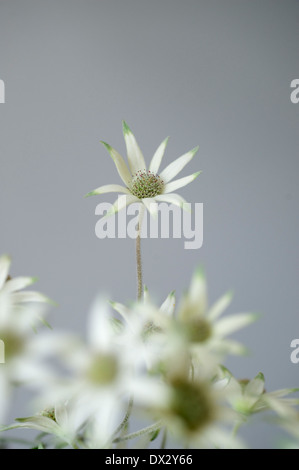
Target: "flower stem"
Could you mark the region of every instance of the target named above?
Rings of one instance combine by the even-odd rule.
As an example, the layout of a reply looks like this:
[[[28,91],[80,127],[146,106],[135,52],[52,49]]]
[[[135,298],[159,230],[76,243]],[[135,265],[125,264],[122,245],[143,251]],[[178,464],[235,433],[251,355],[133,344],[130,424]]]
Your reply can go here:
[[[161,421],[159,421],[151,425],[140,430],[127,435],[122,437],[117,438],[113,440],[113,443],[117,443],[118,442],[132,439],[136,437],[156,431],[156,430],[161,428],[162,425],[163,427],[163,422]]]
[[[136,251],[137,273],[137,300],[141,300],[143,295],[143,282],[142,271],[141,250],[141,236],[142,222],[144,211],[144,207],[142,203],[139,213],[139,218],[137,227],[138,233],[137,231],[136,246]]]

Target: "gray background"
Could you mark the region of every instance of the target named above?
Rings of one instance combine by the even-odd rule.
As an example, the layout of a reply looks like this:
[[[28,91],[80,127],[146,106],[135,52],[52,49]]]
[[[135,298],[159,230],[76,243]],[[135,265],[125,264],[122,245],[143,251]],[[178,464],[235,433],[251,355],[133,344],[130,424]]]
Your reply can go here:
[[[181,176],[203,169],[202,174],[195,182],[179,191],[189,202],[204,202],[204,244],[200,250],[184,250],[183,240],[145,240],[143,244],[144,280],[159,303],[174,288],[179,296],[188,285],[192,271],[199,264],[205,265],[211,302],[232,287],[235,293],[229,312],[254,311],[262,313],[260,322],[235,335],[253,351],[247,359],[232,358],[226,364],[238,377],[252,377],[262,370],[266,377],[267,390],[299,385],[299,366],[290,362],[290,341],[299,336],[298,313],[298,120],[299,106],[290,102],[290,82],[298,77],[299,2],[294,0],[150,0],[61,0],[0,0],[0,77],[6,84],[6,103],[0,106],[0,158],[1,164],[0,205],[0,250],[13,256],[12,275],[36,275],[40,278],[36,287],[57,301],[59,306],[51,311],[50,321],[54,327],[84,331],[88,309],[97,292],[107,293],[112,299],[124,302],[135,297],[135,248],[132,239],[97,239],[94,232],[96,217],[93,210],[100,201],[114,201],[113,195],[84,199],[83,195],[101,184],[121,183],[112,160],[98,141],[104,140],[126,155],[120,120],[125,119],[133,130],[148,162],[157,146],[167,135],[171,136],[165,156],[164,165],[199,144],[200,150]],[[244,433],[253,447],[269,447],[278,438],[273,428],[258,422]]]

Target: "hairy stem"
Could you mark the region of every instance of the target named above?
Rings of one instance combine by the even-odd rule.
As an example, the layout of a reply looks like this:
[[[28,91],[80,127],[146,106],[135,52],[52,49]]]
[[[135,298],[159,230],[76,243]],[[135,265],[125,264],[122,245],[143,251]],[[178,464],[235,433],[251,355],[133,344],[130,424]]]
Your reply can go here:
[[[143,281],[142,270],[141,249],[141,237],[142,221],[144,212],[144,208],[143,204],[142,204],[140,209],[137,230],[138,230],[137,234],[136,243],[136,251],[137,273],[137,300],[141,300],[143,295]]]

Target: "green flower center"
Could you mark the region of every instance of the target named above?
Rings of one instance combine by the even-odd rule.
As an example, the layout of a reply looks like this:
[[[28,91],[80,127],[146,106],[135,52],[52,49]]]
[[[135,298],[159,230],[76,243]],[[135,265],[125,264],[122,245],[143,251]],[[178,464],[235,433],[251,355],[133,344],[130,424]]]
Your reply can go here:
[[[23,350],[25,345],[24,338],[21,336],[12,331],[8,330],[4,331],[1,331],[1,342],[2,340],[4,346],[3,348],[4,350],[5,362],[14,357],[21,354]]]
[[[214,413],[213,407],[209,395],[209,391],[203,384],[197,383],[192,383],[182,380],[177,380],[172,383],[173,393],[170,408],[171,413],[180,419],[187,430],[191,432],[196,431],[196,432],[207,424],[213,419]]]
[[[184,325],[189,341],[195,343],[202,343],[206,341],[211,337],[212,331],[211,324],[206,319],[202,318],[194,318],[190,320]]]
[[[112,355],[100,354],[94,357],[87,371],[87,377],[93,384],[98,385],[106,385],[113,382],[117,375],[119,370],[117,358]]]
[[[150,198],[154,197],[163,193],[164,183],[160,176],[151,172],[150,170],[144,171],[139,170],[134,176],[132,180],[129,188],[132,194],[141,199],[146,198]]]

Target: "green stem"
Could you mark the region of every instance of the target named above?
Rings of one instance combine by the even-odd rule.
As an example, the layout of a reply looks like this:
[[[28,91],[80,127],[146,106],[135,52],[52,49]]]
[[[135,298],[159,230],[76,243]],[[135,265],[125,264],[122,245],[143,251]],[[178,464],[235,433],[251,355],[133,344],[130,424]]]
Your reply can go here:
[[[144,211],[144,206],[142,203],[139,214],[139,219],[137,227],[138,233],[137,232],[136,245],[136,251],[137,273],[137,300],[141,300],[143,296],[143,283],[142,270],[141,249],[141,236],[142,222]]]
[[[130,417],[133,405],[133,398],[131,397],[129,401],[128,408],[125,416],[123,420],[117,428],[113,434],[113,436],[116,436],[126,425],[127,424]]]
[[[153,432],[162,427],[163,424],[162,421],[158,421],[158,422],[151,425],[133,433],[131,433],[125,436],[117,438],[113,440],[113,443],[117,443],[123,441],[131,439],[133,439],[136,437]]]

